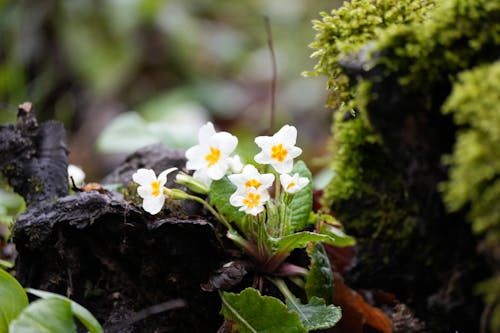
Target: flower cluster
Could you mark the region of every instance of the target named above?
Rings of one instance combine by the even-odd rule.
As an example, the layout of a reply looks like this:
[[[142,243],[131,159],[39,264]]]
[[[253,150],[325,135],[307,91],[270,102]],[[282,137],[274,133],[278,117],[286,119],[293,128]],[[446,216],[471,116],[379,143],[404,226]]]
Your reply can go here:
[[[237,188],[230,198],[230,203],[244,212],[255,216],[262,212],[266,203],[270,198],[268,190],[273,184],[275,177],[272,173],[261,174],[254,165],[248,164],[241,169],[242,165],[239,156],[231,157],[230,155],[235,149],[238,142],[237,138],[226,132],[215,132],[212,123],[208,123],[199,130],[199,144],[187,150],[186,154],[187,160],[187,169],[195,170],[193,177],[208,184],[213,180],[220,180],[229,170],[233,173],[227,177]],[[292,171],[293,165],[293,159],[297,157],[302,153],[301,149],[295,146],[297,135],[296,127],[285,125],[276,133],[272,136],[260,136],[255,139],[255,143],[262,149],[254,158],[255,162],[265,165],[271,165],[275,171],[279,173],[281,182],[285,191],[292,195],[307,185],[309,180],[296,174],[292,176],[286,174]],[[236,163],[238,167],[230,167]]]
[[[238,145],[238,138],[227,132],[216,132],[212,123],[208,122],[200,128],[198,135],[198,144],[188,149],[185,154],[187,159],[186,169],[194,171],[191,182],[183,173],[177,176],[178,183],[190,184],[201,192],[207,192],[212,181],[221,179],[227,175],[229,180],[236,186],[236,191],[230,196],[230,204],[247,214],[256,216],[264,210],[264,206],[270,199],[269,188],[271,188],[275,180],[280,182],[285,192],[292,195],[304,188],[309,182],[308,178],[300,177],[298,173],[289,175],[293,168],[293,160],[301,154],[302,150],[296,146],[297,131],[294,126],[286,125],[272,136],[260,136],[255,139],[255,143],[262,149],[253,159],[259,164],[271,166],[280,177],[276,177],[273,173],[260,173],[254,165],[250,164],[243,166],[241,159],[238,155],[232,155]],[[165,186],[167,174],[176,169],[173,168],[163,171],[157,178],[153,170],[139,169],[133,176],[133,180],[139,184],[138,193],[143,199],[143,207],[148,213],[155,214],[161,210],[169,191]]]

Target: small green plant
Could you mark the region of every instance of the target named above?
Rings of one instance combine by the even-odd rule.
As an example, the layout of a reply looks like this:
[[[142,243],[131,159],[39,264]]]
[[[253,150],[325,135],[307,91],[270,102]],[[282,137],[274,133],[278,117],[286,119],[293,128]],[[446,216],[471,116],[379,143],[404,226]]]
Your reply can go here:
[[[254,140],[261,150],[254,158],[256,163],[243,165],[239,156],[231,156],[238,144],[238,139],[227,132],[216,132],[210,121],[199,129],[199,143],[186,151],[186,169],[195,171],[192,176],[180,172],[175,180],[201,196],[189,194],[179,189],[166,188],[167,177],[175,168],[165,170],[157,177],[152,169],[139,169],[132,177],[138,185],[137,192],[143,200],[143,208],[152,215],[160,212],[166,200],[190,199],[203,204],[226,228],[226,235],[246,256],[248,263],[255,273],[255,288],[248,288],[237,294],[219,290],[222,301],[222,315],[235,324],[233,328],[239,332],[305,332],[333,327],[341,317],[341,309],[331,304],[333,289],[333,278],[331,268],[321,243],[339,246],[352,245],[354,240],[343,233],[341,227],[332,223],[333,219],[312,212],[312,195],[311,173],[303,161],[293,162],[303,151],[296,146],[297,131],[295,127],[286,125],[272,136],[259,136]],[[311,262],[309,270],[286,261],[293,250],[307,247]],[[270,281],[284,296],[286,304],[274,297],[260,295],[264,281]],[[285,278],[304,289],[305,295],[302,300],[290,291]],[[202,196],[208,194],[209,202]],[[312,231],[304,231],[310,225]]]
[[[102,333],[103,329],[99,323],[89,311],[77,303],[72,301],[67,298],[60,295],[44,291],[27,288],[25,291],[16,279],[4,270],[0,269],[0,333],[21,333],[54,332],[76,333],[76,327],[73,317],[77,317],[80,321],[90,333]],[[39,299],[29,304],[26,292],[39,297]]]

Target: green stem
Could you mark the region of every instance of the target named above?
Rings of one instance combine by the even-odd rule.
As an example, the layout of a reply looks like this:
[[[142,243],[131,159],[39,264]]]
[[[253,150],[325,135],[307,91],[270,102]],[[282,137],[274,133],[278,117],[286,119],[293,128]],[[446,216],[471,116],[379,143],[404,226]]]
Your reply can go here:
[[[268,280],[274,284],[285,297],[285,298],[290,300],[293,301],[295,297],[288,288],[286,284],[283,279],[278,278],[274,279],[272,278],[268,278]]]
[[[275,178],[275,201],[277,205],[280,199],[280,193],[281,187],[279,175],[278,173],[274,172]]]
[[[229,231],[234,231],[234,230],[227,220],[221,215],[209,204],[204,200],[196,196],[191,195],[187,195],[186,197],[201,204],[207,209],[221,222],[226,226]]]

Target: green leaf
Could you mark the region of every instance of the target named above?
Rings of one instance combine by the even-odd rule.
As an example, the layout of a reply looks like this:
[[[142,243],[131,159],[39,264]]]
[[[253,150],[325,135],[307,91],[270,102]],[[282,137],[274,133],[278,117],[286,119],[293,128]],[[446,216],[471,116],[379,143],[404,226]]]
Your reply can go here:
[[[238,223],[242,221],[246,214],[238,209],[238,208],[231,205],[229,199],[231,195],[235,192],[237,187],[225,176],[224,178],[212,182],[210,188],[210,203],[217,208],[219,212],[225,216],[231,221]]]
[[[27,296],[24,290],[17,280],[4,270],[0,269],[0,333],[7,333],[9,324],[12,320],[18,316],[25,307],[29,304]]]
[[[302,333],[307,332],[301,323],[297,313],[289,311],[287,307],[280,301],[276,298],[268,296],[261,296],[259,292],[252,288],[247,288],[239,294],[225,292],[221,294],[223,303],[221,311],[224,317],[236,323],[234,328],[241,333]]]
[[[327,305],[332,303],[334,283],[333,274],[328,256],[324,249],[323,245],[320,242],[308,247],[308,253],[311,259],[311,263],[309,267],[309,272],[306,279],[305,286],[305,290],[308,300],[311,300],[314,296],[322,298],[326,301]]]
[[[319,233],[321,234],[330,236],[333,242],[326,242],[327,244],[340,247],[351,246],[356,245],[356,239],[344,233],[342,229],[341,224],[335,220],[332,216],[326,215],[322,215],[321,218],[325,220],[321,223]]]
[[[42,332],[59,333],[67,333],[76,332],[76,326],[73,320],[70,301],[66,300],[54,298],[36,300],[25,308],[17,318],[10,323],[9,328],[9,333],[38,333]]]
[[[41,298],[48,299],[52,298],[64,300],[70,302],[71,310],[72,314],[77,317],[80,321],[87,329],[91,333],[102,333],[103,331],[102,327],[93,315],[85,308],[79,304],[63,296],[53,293],[45,291],[35,289],[27,288],[26,291]]]
[[[303,325],[308,331],[326,329],[334,326],[341,318],[341,308],[333,305],[326,305],[324,300],[322,298],[314,297],[311,298],[308,304],[302,304],[299,299],[292,296],[291,298],[287,297],[287,304],[288,308],[298,313]]]
[[[305,177],[309,179],[309,184],[301,190],[294,195],[292,200],[288,207],[290,209],[291,217],[291,224],[290,233],[302,230],[306,227],[313,204],[312,177],[311,173],[304,162],[300,160],[296,162],[292,171],[290,174],[293,175],[298,172],[301,177]]]
[[[318,234],[313,232],[309,232],[303,231],[305,232],[301,232],[286,236],[280,238],[277,242],[276,252],[285,253],[289,253],[293,250],[297,248],[302,248],[306,246],[310,242],[322,242],[320,241],[329,242],[333,242],[330,236]]]

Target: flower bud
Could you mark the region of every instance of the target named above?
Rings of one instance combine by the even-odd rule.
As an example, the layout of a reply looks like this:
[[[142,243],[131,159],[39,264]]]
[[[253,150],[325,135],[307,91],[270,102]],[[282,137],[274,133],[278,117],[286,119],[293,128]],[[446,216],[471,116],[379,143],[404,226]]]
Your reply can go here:
[[[185,186],[192,191],[196,193],[203,194],[208,194],[209,190],[209,188],[205,183],[186,174],[179,172],[176,177],[176,181],[177,183]]]

